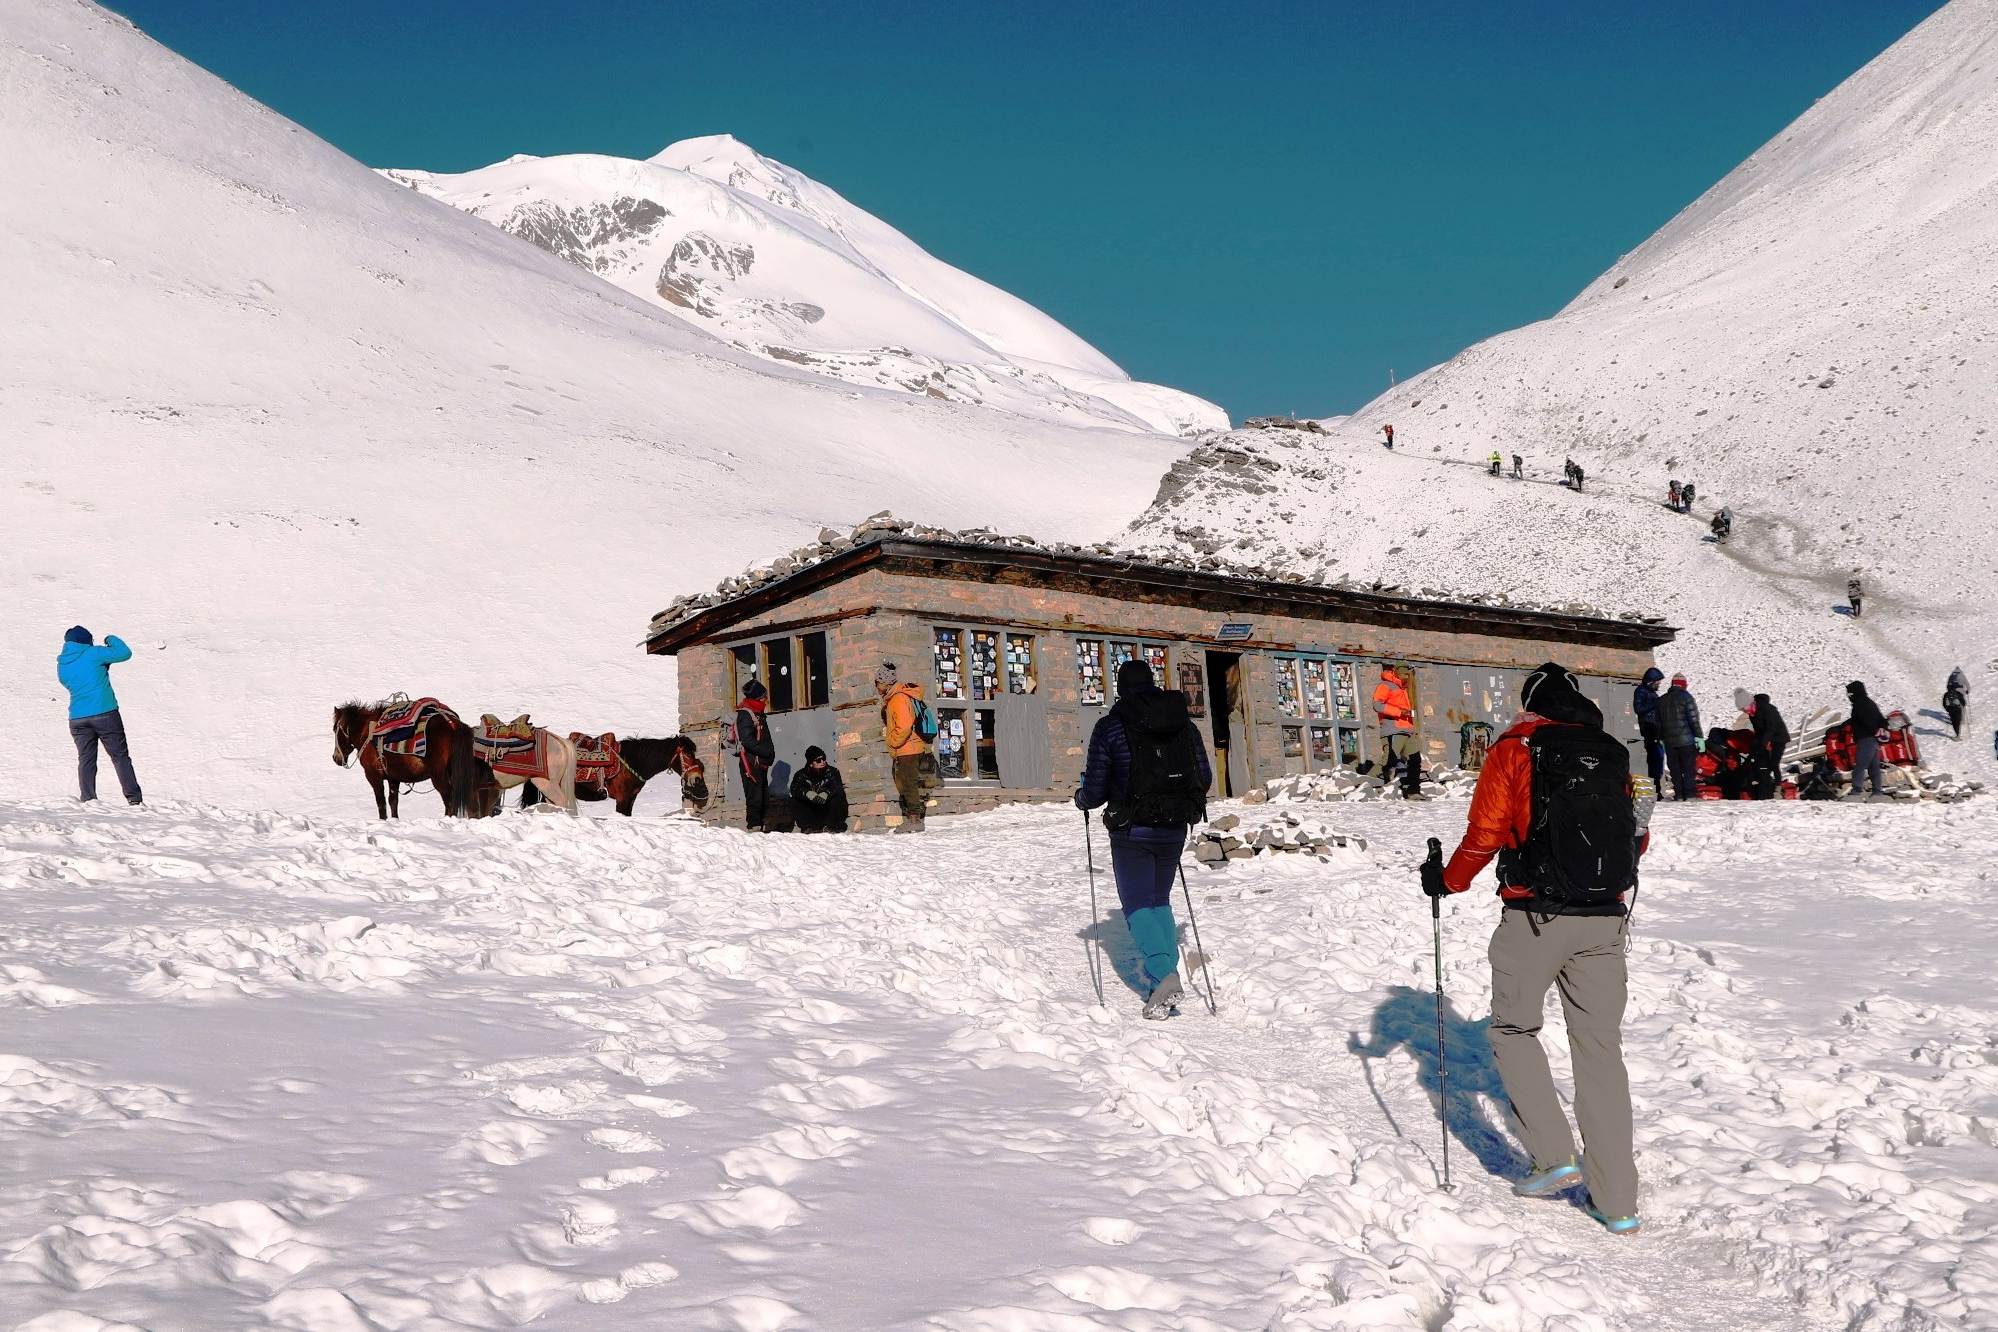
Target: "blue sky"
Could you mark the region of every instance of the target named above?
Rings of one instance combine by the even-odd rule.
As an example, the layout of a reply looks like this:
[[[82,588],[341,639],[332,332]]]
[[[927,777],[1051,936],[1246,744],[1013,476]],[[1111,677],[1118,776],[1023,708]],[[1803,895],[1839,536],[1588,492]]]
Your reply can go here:
[[[706,0],[549,5],[543,0],[125,0],[116,6],[152,35],[369,164],[460,171],[520,152],[649,155],[674,139],[725,131],[825,182],[946,259],[1043,307],[1140,377],[1189,389],[1244,415],[1341,413],[1482,337],[1546,316],[1823,94],[1941,5],[1938,0],[1401,0],[1204,4],[1165,0],[1028,0],[1007,4]]]

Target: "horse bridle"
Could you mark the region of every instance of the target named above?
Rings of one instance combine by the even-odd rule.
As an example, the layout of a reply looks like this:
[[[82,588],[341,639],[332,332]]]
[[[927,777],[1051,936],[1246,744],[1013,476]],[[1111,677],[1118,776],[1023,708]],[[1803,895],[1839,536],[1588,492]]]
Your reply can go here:
[[[344,729],[345,722],[336,720],[335,730],[336,742],[348,746],[345,758],[336,757],[336,763],[344,769],[352,766],[372,738],[375,727],[375,719],[371,718],[358,741],[350,741]]]

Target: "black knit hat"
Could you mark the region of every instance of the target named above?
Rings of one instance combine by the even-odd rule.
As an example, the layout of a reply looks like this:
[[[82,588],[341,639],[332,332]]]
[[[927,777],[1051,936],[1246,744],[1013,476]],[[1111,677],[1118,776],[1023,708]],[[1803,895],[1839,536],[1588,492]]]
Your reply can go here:
[[[767,691],[761,681],[753,679],[744,686],[742,693],[746,699],[762,699],[766,697]]]
[[[1138,693],[1158,687],[1151,666],[1143,659],[1133,658],[1125,661],[1119,665],[1116,678],[1117,694],[1122,695]]]
[[[823,748],[813,744],[805,750],[805,760],[808,765],[812,763],[826,759],[827,755]]]

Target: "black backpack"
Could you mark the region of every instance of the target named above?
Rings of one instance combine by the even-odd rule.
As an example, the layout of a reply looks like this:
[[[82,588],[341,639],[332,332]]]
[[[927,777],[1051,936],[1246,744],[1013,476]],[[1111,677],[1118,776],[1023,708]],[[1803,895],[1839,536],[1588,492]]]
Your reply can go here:
[[[1552,914],[1606,915],[1623,913],[1619,898],[1638,884],[1638,839],[1635,808],[1630,788],[1629,749],[1602,730],[1588,726],[1552,725],[1538,727],[1526,741],[1532,765],[1531,804],[1528,839],[1516,854],[1514,882],[1534,891],[1533,906]]]
[[[1131,753],[1126,799],[1113,804],[1105,813],[1105,826],[1115,831],[1135,826],[1170,827],[1205,821],[1207,785],[1201,778],[1199,760],[1202,740],[1198,729],[1188,720],[1175,731],[1168,732],[1138,727],[1125,717],[1124,728]]]

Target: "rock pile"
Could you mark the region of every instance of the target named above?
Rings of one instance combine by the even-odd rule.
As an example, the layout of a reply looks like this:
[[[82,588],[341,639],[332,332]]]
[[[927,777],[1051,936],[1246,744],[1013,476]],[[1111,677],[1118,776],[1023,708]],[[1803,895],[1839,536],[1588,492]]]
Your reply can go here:
[[[1367,843],[1359,836],[1337,833],[1322,824],[1287,813],[1255,830],[1242,829],[1240,817],[1231,814],[1213,820],[1195,832],[1193,847],[1195,861],[1216,869],[1229,860],[1248,859],[1264,853],[1312,854],[1326,860],[1341,850],[1364,851]]]
[[[1278,802],[1291,803],[1403,798],[1399,784],[1388,785],[1376,774],[1363,775],[1348,769],[1340,769],[1275,778],[1243,798],[1251,803]],[[1425,766],[1421,794],[1430,798],[1469,798],[1478,775],[1475,771],[1439,765]]]

